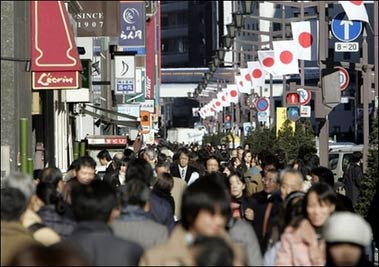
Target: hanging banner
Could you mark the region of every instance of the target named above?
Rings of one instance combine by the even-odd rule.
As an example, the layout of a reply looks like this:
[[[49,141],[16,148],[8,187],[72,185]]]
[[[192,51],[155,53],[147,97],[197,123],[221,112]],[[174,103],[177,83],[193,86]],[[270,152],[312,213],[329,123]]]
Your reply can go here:
[[[115,61],[115,78],[130,78],[134,79],[135,77],[135,57],[133,56],[116,56],[114,57]]]
[[[122,46],[137,47],[141,47],[145,46],[145,1],[121,1],[120,6],[121,32],[119,38],[119,45]]]
[[[72,89],[80,87],[79,73],[82,69],[76,45],[66,9],[63,2],[59,1],[30,1],[31,15],[31,55],[32,89]]]
[[[156,79],[155,92],[155,114],[160,114],[159,109],[160,90],[161,78],[161,27],[161,16],[160,5],[160,1],[156,1],[157,6],[157,10],[156,15],[152,18],[155,18],[156,22],[156,26],[155,28],[156,34],[155,41],[156,39],[155,45],[155,49],[156,53],[155,57],[156,59],[155,68],[156,76],[155,74]]]
[[[115,56],[115,86],[116,86],[115,90],[115,94],[128,94],[135,93],[135,57],[133,56]]]
[[[117,1],[77,1],[82,6],[83,10],[77,14],[73,11],[70,10],[71,6],[69,6],[69,10],[71,14],[76,14],[72,15],[77,23],[77,37],[89,37],[112,36],[119,36],[120,32],[120,22],[118,18],[115,14],[119,14],[120,3]]]
[[[154,99],[155,75],[155,65],[156,67],[155,60],[155,25],[155,17],[154,15],[146,24],[146,32],[147,38],[149,41],[146,45],[146,98],[149,99]]]

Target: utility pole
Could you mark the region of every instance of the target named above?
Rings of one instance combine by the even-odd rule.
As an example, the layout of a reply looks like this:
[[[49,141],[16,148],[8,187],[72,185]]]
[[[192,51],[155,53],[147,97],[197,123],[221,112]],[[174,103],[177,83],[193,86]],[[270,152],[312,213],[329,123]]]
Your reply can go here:
[[[300,85],[303,86],[305,85],[305,81],[303,80],[305,80],[304,67],[304,60],[300,60]],[[302,0],[300,3],[300,16],[301,20],[304,20],[304,3]]]
[[[322,70],[326,68],[325,60],[327,59],[328,55],[328,24],[326,21],[326,9],[328,4],[323,1],[318,1],[319,23],[319,56],[320,78],[320,84],[322,79]],[[326,115],[325,118],[321,119],[320,123],[319,140],[319,147],[320,165],[324,166],[328,166],[328,152],[329,130],[329,126],[328,115]]]
[[[362,55],[361,59],[362,67],[362,74],[363,82],[362,86],[363,96],[363,144],[364,142],[363,151],[363,172],[365,172],[367,168],[367,161],[369,141],[369,109],[368,111],[371,91],[371,83],[370,78],[371,70],[367,67],[368,61],[367,36],[366,26],[363,30],[362,51]]]
[[[374,118],[377,119],[378,113],[378,101],[379,74],[378,68],[379,66],[379,60],[378,49],[379,51],[378,41],[379,35],[378,37],[379,20],[378,22],[379,12],[379,6],[378,1],[374,1],[374,67],[375,65],[374,79],[375,93]]]

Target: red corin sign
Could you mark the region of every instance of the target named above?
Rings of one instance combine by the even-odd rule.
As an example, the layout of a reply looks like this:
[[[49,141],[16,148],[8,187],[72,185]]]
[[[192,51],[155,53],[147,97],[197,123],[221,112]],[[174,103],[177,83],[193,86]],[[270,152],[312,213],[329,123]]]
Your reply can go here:
[[[79,74],[76,70],[76,72],[33,72],[32,75],[32,79],[33,89],[47,89],[45,88],[51,89],[74,88],[78,88],[79,86],[78,81],[79,83]]]
[[[32,89],[70,89],[79,87],[79,71],[81,71],[81,63],[79,57],[65,6],[63,1],[30,1],[31,13],[31,52],[32,58],[31,62],[32,78]]]

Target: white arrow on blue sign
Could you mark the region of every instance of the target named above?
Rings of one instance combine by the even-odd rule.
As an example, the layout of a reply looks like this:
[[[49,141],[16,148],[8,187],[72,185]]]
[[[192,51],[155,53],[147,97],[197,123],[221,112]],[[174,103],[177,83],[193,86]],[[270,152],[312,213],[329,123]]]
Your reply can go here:
[[[332,32],[335,37],[339,40],[345,42],[349,42],[354,40],[358,38],[362,31],[363,26],[361,21],[349,21],[345,13],[341,12],[333,18],[331,25]]]

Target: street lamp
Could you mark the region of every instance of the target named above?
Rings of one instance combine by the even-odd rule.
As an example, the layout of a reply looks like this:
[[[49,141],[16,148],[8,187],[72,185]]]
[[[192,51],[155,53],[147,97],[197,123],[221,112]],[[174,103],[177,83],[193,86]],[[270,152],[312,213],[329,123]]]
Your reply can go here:
[[[214,65],[218,67],[220,65],[220,61],[218,57],[216,56],[211,57],[213,58],[213,61]]]
[[[206,80],[210,80],[210,79],[212,75],[209,73],[204,73],[204,77]]]
[[[234,24],[232,23],[226,25],[227,31],[227,35],[231,38],[235,38],[236,36],[236,28]]]
[[[243,14],[239,12],[237,13],[232,13],[232,16],[234,24],[235,25],[237,29],[241,28],[243,23]]]
[[[228,49],[232,47],[233,43],[233,39],[227,35],[224,35],[222,38],[222,42],[223,46],[227,48]]]
[[[209,64],[209,69],[211,73],[214,73],[216,70],[217,69],[216,66],[212,60]]]
[[[202,83],[205,85],[209,84],[208,83],[208,78],[207,80],[204,76],[202,79]]]
[[[243,14],[248,14],[252,13],[253,1],[245,0],[240,2],[242,7]]]
[[[217,56],[220,61],[224,61],[225,57],[225,55],[226,51],[224,49],[220,48],[218,49],[217,50]]]

